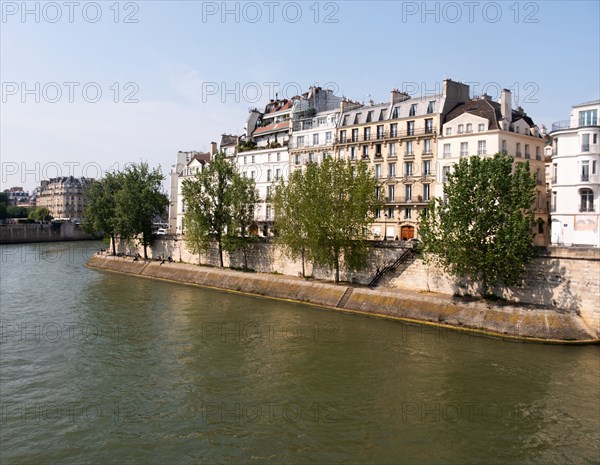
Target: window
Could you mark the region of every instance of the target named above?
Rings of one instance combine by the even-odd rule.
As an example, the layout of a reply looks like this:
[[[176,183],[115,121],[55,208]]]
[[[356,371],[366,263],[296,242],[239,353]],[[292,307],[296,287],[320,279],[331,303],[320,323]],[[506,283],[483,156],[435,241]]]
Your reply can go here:
[[[507,154],[507,142],[506,140],[502,140],[501,145],[501,153],[505,155]]]
[[[317,122],[318,126],[324,126],[326,123],[326,118],[322,117],[318,118]]]
[[[364,130],[364,140],[366,141],[370,140],[370,127],[365,127]]]
[[[379,209],[375,209],[375,218],[380,219],[381,217],[381,210]],[[377,235],[376,233],[375,235]]]
[[[315,157],[313,152],[310,152],[308,155],[308,162],[310,163],[314,163],[315,161]]]
[[[382,155],[382,144],[376,144],[375,147],[375,156],[381,157]]]
[[[596,174],[596,160],[593,160],[592,163],[592,173],[590,174]]]
[[[463,124],[459,124],[458,127],[458,134],[462,134],[464,131],[464,126]]]
[[[470,123],[469,122],[466,126],[466,131],[467,133],[471,133],[472,131],[472,124]]]
[[[395,177],[396,175],[396,163],[388,163],[388,177],[391,178]]]
[[[332,142],[332,133],[333,132],[329,131],[325,133],[325,135],[326,143],[329,144]]]
[[[397,123],[393,123],[395,124],[390,124],[390,137],[397,137],[397,130],[398,126]]]
[[[414,135],[414,121],[408,121],[407,124],[407,135],[412,136],[410,135]]]
[[[422,166],[422,172],[423,176],[427,176],[431,175],[431,160],[424,160]]]
[[[429,101],[428,104],[427,109],[427,113],[430,114],[434,112],[435,105],[435,101]]]
[[[341,130],[340,133],[340,141],[341,143],[345,143],[346,141],[346,130]]]
[[[380,178],[381,176],[381,164],[375,164],[375,176],[376,178]]]
[[[295,153],[294,160],[295,165],[299,165],[300,163],[300,157],[297,153],[296,155]]]
[[[377,128],[377,139],[382,139],[384,134],[384,126],[382,125],[378,125]]]
[[[267,220],[271,219],[272,213],[272,209],[271,205],[267,205],[266,208],[266,218]]]
[[[404,162],[404,176],[406,177],[408,176],[412,176],[413,172],[413,162],[408,161],[410,162]]]
[[[352,130],[352,142],[357,142],[358,140],[358,128]]]
[[[448,181],[448,175],[450,171],[450,166],[444,166],[442,169],[443,181],[444,183]]]
[[[268,169],[267,172],[267,180],[268,182],[271,181],[271,169]]]
[[[590,134],[583,134],[582,137],[581,151],[584,152],[589,152],[590,150]]]
[[[251,171],[250,176],[251,179],[255,179],[255,171]]]
[[[315,134],[313,134],[313,144],[314,146],[318,146],[319,144],[319,134],[317,133]]]
[[[433,131],[433,119],[425,119],[425,132],[428,133],[432,133]]]
[[[537,146],[536,149],[536,160],[541,160],[541,150],[539,146]]]
[[[407,156],[411,156],[414,154],[413,151],[413,142],[411,141],[407,141],[406,144],[406,154]]]
[[[525,158],[528,159],[530,158],[530,155],[529,144],[525,144]]]
[[[387,216],[387,218],[394,218],[394,209],[393,207],[389,207],[386,214]],[[389,227],[388,229],[390,229]],[[392,227],[391,229],[393,229]]]
[[[354,124],[359,124],[359,120],[361,116],[361,113],[357,113],[355,116],[354,120]]]
[[[394,143],[390,143],[392,144],[389,144],[389,156],[392,157],[396,156],[396,145]]]
[[[279,152],[276,154],[276,158],[277,162],[280,162],[281,160],[281,155]]]
[[[404,215],[405,219],[411,219],[412,217],[412,209],[409,207],[404,209]]]
[[[479,124],[478,125],[478,132],[482,132],[485,131],[485,124],[481,123]]]
[[[450,127],[446,127],[445,135],[446,134],[448,136],[452,135],[452,128]]]
[[[266,198],[269,199],[271,194],[271,186],[267,186],[266,189]]]
[[[449,158],[451,155],[451,144],[444,144],[443,147],[443,157],[445,158]]]
[[[339,154],[341,160],[345,159],[345,149],[343,148],[341,150],[340,148]]]
[[[594,212],[594,195],[592,189],[581,189],[581,201],[580,212]]]
[[[478,155],[486,155],[486,141],[484,140],[480,140],[482,141],[478,141]]]
[[[297,147],[303,147],[304,145],[304,136],[297,136],[296,139],[296,143]]]
[[[580,111],[579,114],[579,126],[593,126],[597,125],[597,110],[588,110],[586,111]]]
[[[553,191],[551,196],[551,200],[550,211],[552,212],[556,212],[557,200],[557,192],[555,191]]]
[[[354,146],[352,147],[350,147],[350,160],[355,160],[356,158],[356,147]]]
[[[552,174],[552,178],[551,180],[552,184],[556,184],[557,182],[557,174],[558,172],[557,163],[554,163],[553,165]]]
[[[281,169],[277,168],[275,172],[275,180],[279,180],[281,177]]]
[[[389,185],[388,188],[388,196],[387,201],[392,202],[396,201],[395,200],[395,186],[393,185]]]
[[[461,157],[468,156],[468,142],[461,142],[460,147],[460,155]]]
[[[409,116],[416,116],[417,104],[411,104],[410,110],[409,112]]]
[[[251,157],[251,163],[254,164],[255,162],[255,157],[253,154]]]
[[[392,113],[392,119],[397,119],[399,116],[399,107],[394,107]]]
[[[368,145],[363,145],[362,148],[362,157],[364,158],[368,158],[369,154],[368,153]]]
[[[423,184],[423,199],[424,201],[428,201],[430,198],[430,184]]]
[[[521,149],[521,143],[517,143],[516,146],[516,155],[517,157],[521,157],[522,156]]]
[[[430,154],[432,153],[431,148],[431,139],[426,139],[422,142],[424,142],[423,147],[423,154]]]
[[[405,192],[405,202],[412,202],[412,185],[410,184],[405,184],[404,188]]]
[[[368,111],[367,115],[366,122],[371,122],[372,120],[373,111]]]
[[[589,161],[585,160],[587,161],[582,161],[581,168],[581,181],[583,182],[587,182],[589,181],[590,167]]]

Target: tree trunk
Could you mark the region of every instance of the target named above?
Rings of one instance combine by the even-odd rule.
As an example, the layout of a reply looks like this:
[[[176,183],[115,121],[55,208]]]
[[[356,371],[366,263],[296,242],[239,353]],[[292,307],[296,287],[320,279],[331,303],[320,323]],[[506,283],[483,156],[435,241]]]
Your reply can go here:
[[[219,237],[218,242],[218,251],[219,257],[220,267],[223,268],[223,253],[221,240]]]
[[[302,265],[302,277],[305,278],[305,248],[303,247],[301,251]]]
[[[244,269],[247,271],[248,270],[247,259],[247,253],[246,246],[243,246],[244,265]]]
[[[115,234],[111,234],[112,246],[112,253],[113,257],[115,254],[116,256]]]
[[[143,241],[144,253],[144,260],[147,260],[147,245],[145,232],[142,236]]]
[[[335,257],[335,282],[336,284],[339,283],[339,253],[336,252]]]

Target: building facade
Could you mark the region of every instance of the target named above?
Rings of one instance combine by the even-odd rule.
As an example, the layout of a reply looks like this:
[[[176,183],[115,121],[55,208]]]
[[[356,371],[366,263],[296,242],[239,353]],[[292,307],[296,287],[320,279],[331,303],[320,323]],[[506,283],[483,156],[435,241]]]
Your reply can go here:
[[[600,100],[573,106],[569,120],[553,123],[550,135],[552,142],[552,150],[550,171],[551,175],[551,244],[556,245],[576,245],[600,247],[599,205],[600,201],[600,155],[598,113],[600,113]]]
[[[534,244],[539,245],[547,245],[549,241],[548,205],[545,168],[545,135],[538,128],[530,117],[520,108],[512,109],[512,96],[509,90],[503,89],[499,102],[495,102],[487,95],[469,100],[455,107],[446,115],[438,143],[438,159],[439,175],[436,181],[436,190],[442,198],[444,194],[443,186],[447,179],[447,174],[460,159],[476,155],[483,157],[501,153],[514,157],[515,161],[529,161],[531,171],[536,175],[536,194],[534,207],[536,220],[534,227]]]
[[[33,206],[32,200],[28,191],[24,191],[23,187],[12,187],[3,191],[8,195],[8,206],[19,206],[28,207]]]
[[[81,178],[70,177],[60,177],[42,181],[39,192],[36,199],[36,206],[47,207],[50,213],[55,220],[70,220],[77,221],[81,220],[86,204],[84,193],[86,186],[95,180],[83,177]]]

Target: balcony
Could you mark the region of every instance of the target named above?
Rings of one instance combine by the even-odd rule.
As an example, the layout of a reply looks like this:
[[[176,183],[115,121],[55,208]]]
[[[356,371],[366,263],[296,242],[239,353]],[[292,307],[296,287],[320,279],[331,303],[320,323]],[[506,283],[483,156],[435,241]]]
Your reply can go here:
[[[595,209],[593,204],[591,205],[580,205],[579,210],[579,212],[595,212]]]
[[[554,131],[568,129],[571,127],[570,124],[570,120],[562,120],[556,122],[552,124],[552,131]]]

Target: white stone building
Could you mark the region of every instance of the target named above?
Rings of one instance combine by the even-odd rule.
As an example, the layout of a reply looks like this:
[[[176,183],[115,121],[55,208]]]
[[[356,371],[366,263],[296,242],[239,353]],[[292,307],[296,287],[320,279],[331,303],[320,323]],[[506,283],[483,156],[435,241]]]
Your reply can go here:
[[[551,244],[556,245],[579,245],[600,247],[599,209],[600,199],[600,127],[598,123],[598,113],[600,113],[600,100],[597,100],[573,106],[569,120],[553,123],[550,135],[552,139],[552,152],[550,172],[552,177],[550,211],[551,209]]]

